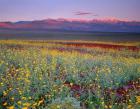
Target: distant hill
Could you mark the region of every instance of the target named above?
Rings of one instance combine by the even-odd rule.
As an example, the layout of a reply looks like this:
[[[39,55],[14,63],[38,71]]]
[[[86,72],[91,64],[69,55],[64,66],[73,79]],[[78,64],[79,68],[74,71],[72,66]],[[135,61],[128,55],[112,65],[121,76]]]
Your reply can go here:
[[[97,19],[89,20],[77,20],[59,19],[45,19],[47,20],[42,20],[28,21],[10,22],[0,22],[0,29],[18,29],[35,30],[53,30],[70,31],[88,31],[92,32],[96,31],[101,32],[135,32],[140,33],[140,22],[133,21],[129,21],[111,20],[95,20]]]

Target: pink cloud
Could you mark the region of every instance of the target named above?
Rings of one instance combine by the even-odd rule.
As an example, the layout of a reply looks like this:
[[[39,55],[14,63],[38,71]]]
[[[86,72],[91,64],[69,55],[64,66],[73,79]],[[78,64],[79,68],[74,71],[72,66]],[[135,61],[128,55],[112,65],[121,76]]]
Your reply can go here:
[[[86,22],[84,23],[89,22],[92,21],[90,19],[86,19],[76,18],[59,18],[56,20],[61,21],[66,21],[71,22],[75,21],[80,22]]]
[[[100,20],[108,22],[115,22],[113,23],[120,21],[130,22],[129,21],[127,18],[122,18],[110,17],[106,17],[98,19],[99,20]]]

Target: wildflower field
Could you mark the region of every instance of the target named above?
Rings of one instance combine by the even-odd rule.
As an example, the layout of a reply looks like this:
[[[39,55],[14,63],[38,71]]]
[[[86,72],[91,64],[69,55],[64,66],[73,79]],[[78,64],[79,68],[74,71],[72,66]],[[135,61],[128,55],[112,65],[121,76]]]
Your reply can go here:
[[[106,42],[84,41],[48,41],[26,40],[0,40],[0,109],[140,109],[140,43],[138,42],[117,43],[113,42]]]

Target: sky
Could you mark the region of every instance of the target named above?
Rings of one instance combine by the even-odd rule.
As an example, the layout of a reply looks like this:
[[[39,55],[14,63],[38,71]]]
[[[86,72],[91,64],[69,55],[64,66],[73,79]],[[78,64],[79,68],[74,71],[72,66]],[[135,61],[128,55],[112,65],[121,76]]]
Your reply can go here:
[[[0,0],[0,21],[21,21],[40,20],[50,18],[56,19],[60,18],[75,19],[88,19],[86,20],[95,19],[116,19],[134,21],[140,21],[140,13],[139,15],[140,7],[140,0]]]

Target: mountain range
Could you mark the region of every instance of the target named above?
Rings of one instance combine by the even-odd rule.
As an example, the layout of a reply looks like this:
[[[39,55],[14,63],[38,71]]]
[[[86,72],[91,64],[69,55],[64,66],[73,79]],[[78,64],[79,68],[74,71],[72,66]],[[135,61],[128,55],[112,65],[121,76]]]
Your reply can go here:
[[[111,19],[105,20],[99,20],[95,19],[91,20],[85,20],[67,19],[44,19],[46,20],[41,20],[27,21],[9,22],[0,22],[0,29],[17,29],[34,30],[53,30],[70,31],[84,31],[88,32],[88,31],[92,32],[96,31],[101,32],[133,32],[140,33],[140,22],[136,21],[130,21],[112,20]]]

